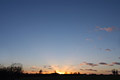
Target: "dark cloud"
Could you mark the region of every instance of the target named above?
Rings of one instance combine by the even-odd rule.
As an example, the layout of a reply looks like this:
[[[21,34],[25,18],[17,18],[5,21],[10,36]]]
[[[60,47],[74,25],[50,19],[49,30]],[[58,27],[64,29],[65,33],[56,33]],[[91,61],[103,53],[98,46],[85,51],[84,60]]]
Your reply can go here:
[[[94,67],[94,66],[98,66],[98,64],[90,63],[84,62],[79,65],[86,65]]]
[[[80,69],[82,71],[85,69]]]
[[[93,71],[97,72],[97,70],[91,69],[84,69],[88,71]]]
[[[110,64],[103,62],[98,63],[101,65],[113,66],[113,64]]]
[[[108,64],[104,62],[101,62],[98,64],[103,65],[108,65]]]
[[[92,71],[97,72],[97,70],[91,69],[79,69],[82,71]]]
[[[120,65],[120,62],[112,62],[113,65]]]
[[[113,51],[110,49],[105,49],[105,51]]]
[[[95,66],[99,66],[97,64],[91,63],[87,63],[85,64],[93,67]]]

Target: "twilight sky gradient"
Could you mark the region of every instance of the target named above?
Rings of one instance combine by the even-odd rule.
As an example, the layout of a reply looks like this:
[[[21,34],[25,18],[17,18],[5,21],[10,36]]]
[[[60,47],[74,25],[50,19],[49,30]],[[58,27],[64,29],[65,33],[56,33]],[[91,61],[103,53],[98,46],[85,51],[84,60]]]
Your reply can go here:
[[[73,72],[78,71],[82,73],[109,73],[109,70],[116,69],[120,70],[120,0],[0,0],[0,64],[7,65],[14,63],[22,63],[25,70],[29,72],[34,72],[38,71],[43,68],[44,72],[48,72],[56,70],[69,72]]]

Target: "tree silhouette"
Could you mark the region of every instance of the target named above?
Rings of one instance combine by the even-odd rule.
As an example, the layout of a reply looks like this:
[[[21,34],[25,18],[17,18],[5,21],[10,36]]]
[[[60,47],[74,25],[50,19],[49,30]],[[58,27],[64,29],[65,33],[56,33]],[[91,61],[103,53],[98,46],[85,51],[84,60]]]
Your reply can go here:
[[[80,72],[76,73],[79,74],[80,74]]]
[[[41,70],[40,69],[39,74],[42,74],[43,71]]]
[[[11,72],[15,74],[19,74],[23,73],[22,66],[22,64],[18,63],[14,63],[9,67],[10,71]]]
[[[55,69],[54,73],[57,73]]]
[[[114,69],[112,71],[113,75],[118,75],[118,70]]]

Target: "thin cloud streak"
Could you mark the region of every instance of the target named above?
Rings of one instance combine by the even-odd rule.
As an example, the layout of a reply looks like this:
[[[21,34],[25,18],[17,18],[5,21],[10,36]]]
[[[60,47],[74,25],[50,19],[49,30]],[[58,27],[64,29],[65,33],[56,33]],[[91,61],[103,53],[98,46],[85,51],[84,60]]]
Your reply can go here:
[[[114,65],[112,64],[110,64],[103,62],[98,63],[101,65],[112,66]]]
[[[103,30],[101,31],[111,32],[117,28],[114,27],[104,27],[102,28],[98,26],[96,26],[97,30]]]
[[[92,39],[88,38],[85,39],[88,41],[94,41]]]
[[[84,70],[91,71],[97,72],[97,70],[91,69],[86,69]]]
[[[31,69],[40,69],[36,66],[32,66],[32,67],[29,68]]]
[[[109,52],[113,50],[109,49],[105,49],[105,51],[108,51]]]
[[[82,71],[92,71],[97,72],[97,70],[93,69],[79,69]]]
[[[104,62],[101,62],[98,64],[103,65],[108,65],[108,64]]]
[[[90,63],[84,62],[79,65],[83,66],[81,65],[87,65],[93,67],[98,66],[98,64]]]

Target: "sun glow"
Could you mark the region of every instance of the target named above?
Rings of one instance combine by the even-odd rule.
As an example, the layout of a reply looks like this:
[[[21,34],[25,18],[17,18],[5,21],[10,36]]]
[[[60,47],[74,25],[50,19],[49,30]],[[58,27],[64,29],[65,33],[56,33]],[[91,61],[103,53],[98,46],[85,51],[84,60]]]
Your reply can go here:
[[[56,73],[61,74],[65,74],[65,72],[62,72],[58,70],[56,70]]]

